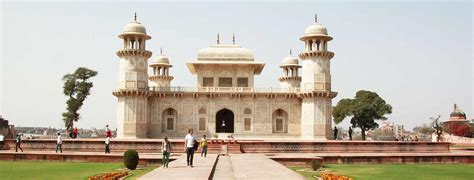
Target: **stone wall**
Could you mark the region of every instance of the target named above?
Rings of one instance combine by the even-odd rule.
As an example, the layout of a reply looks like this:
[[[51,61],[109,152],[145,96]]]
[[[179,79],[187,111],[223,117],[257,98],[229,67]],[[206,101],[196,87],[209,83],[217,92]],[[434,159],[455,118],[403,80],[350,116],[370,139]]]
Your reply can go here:
[[[296,136],[300,136],[300,130],[301,102],[296,98],[291,98],[277,97],[275,98],[246,96],[237,98],[230,95],[232,94],[219,94],[218,97],[210,97],[209,95],[189,96],[178,97],[172,96],[159,97],[155,96],[150,97],[149,104],[150,109],[149,114],[150,119],[147,131],[147,138],[180,137],[184,137],[189,128],[193,128],[196,136],[200,136],[204,134],[210,136],[216,133],[216,116],[217,112],[223,109],[228,109],[234,113],[234,135],[251,135],[256,138],[261,137],[258,135],[263,135],[267,136],[273,134],[277,135],[284,134]],[[284,132],[273,133],[274,126],[273,113],[278,109],[283,110],[287,116],[285,125],[286,127]],[[165,117],[170,108],[177,112],[174,130],[167,130],[167,122]],[[244,118],[250,118],[250,131],[244,129]],[[199,122],[201,118],[205,118],[205,130],[199,130]],[[250,114],[243,113],[246,109],[250,109]]]

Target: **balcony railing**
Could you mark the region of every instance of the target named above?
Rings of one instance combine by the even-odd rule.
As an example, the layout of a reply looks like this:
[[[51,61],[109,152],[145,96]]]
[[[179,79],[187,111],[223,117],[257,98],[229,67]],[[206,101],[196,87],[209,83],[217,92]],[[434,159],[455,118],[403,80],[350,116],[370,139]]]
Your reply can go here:
[[[242,87],[189,87],[173,86],[171,87],[149,87],[150,91],[163,92],[239,92],[260,93],[258,92],[265,93],[276,93],[280,92],[284,93],[293,92],[299,92],[300,88],[264,88]]]

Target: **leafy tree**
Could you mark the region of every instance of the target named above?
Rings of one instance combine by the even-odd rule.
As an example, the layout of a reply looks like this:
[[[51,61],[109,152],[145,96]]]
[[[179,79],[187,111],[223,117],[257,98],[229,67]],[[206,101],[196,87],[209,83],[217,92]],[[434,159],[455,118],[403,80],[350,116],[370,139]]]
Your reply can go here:
[[[72,132],[74,122],[76,122],[80,119],[80,115],[78,112],[82,105],[84,101],[90,93],[90,89],[93,87],[93,83],[88,81],[91,78],[97,75],[97,72],[83,67],[78,67],[73,74],[68,74],[64,75],[62,79],[64,82],[63,91],[64,95],[68,96],[69,98],[66,103],[67,105],[66,112],[62,113],[63,120],[66,128],[68,132]]]
[[[413,128],[413,131],[417,132],[424,135],[431,135],[434,131],[434,129],[425,123],[424,123],[420,126],[416,126],[418,127]]]
[[[432,127],[437,136],[437,142],[439,142],[440,141],[442,137],[443,129],[444,129],[443,126],[442,122],[439,121],[439,120],[441,116],[439,114],[436,118],[434,117],[429,118],[432,120]]]
[[[374,120],[386,120],[385,114],[391,114],[393,108],[383,100],[377,93],[365,90],[361,90],[356,93],[355,99],[350,99],[348,98],[340,100],[334,108],[333,113],[334,120],[337,124],[343,121],[347,117],[351,117],[350,123],[351,123],[353,128],[357,127],[361,129],[362,140],[366,140],[366,131],[377,128],[378,124]]]
[[[449,122],[445,122],[444,126],[445,130],[445,132],[458,136],[466,137],[470,137],[471,136],[470,125],[466,122],[461,122],[451,121],[447,121]]]

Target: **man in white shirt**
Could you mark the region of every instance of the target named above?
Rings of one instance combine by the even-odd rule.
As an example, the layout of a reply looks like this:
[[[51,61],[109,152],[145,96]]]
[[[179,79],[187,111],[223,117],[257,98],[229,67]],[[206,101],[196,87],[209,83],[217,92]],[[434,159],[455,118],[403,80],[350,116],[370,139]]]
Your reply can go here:
[[[187,155],[187,164],[188,166],[193,167],[193,163],[194,147],[195,141],[196,141],[192,134],[193,134],[193,129],[189,129],[188,132],[188,133],[185,137],[185,147],[186,151],[185,151]]]
[[[59,148],[60,152],[61,154],[62,152],[62,140],[61,135],[58,131],[57,138],[56,152],[56,154]]]
[[[109,149],[110,141],[110,137],[107,137],[105,141],[105,153],[110,153],[110,147]]]

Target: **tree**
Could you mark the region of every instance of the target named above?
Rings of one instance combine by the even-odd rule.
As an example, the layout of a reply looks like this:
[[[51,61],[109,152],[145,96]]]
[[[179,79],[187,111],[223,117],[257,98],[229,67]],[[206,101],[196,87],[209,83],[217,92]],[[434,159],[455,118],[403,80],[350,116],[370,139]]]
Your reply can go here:
[[[437,136],[437,141],[438,143],[441,139],[443,131],[443,126],[442,122],[439,121],[440,116],[439,114],[436,118],[434,117],[429,118],[432,120],[432,127]]]
[[[445,132],[452,134],[456,136],[469,137],[471,136],[470,125],[469,126],[468,122],[465,122],[447,121],[449,122],[445,122],[444,125]]]
[[[93,83],[88,81],[91,78],[97,75],[97,72],[83,67],[78,67],[73,74],[68,74],[64,75],[62,79],[64,82],[63,91],[64,95],[68,96],[69,98],[66,103],[67,105],[66,112],[62,113],[63,120],[67,131],[70,132],[72,131],[74,122],[76,122],[80,119],[80,115],[78,112],[82,105],[84,101],[90,93],[90,89],[93,87]]]
[[[429,137],[430,140],[431,138],[431,134],[435,132],[433,128],[429,125],[425,123],[424,123],[420,126],[416,126],[418,127],[413,128],[413,131],[418,133],[421,134],[422,139],[427,139]]]
[[[361,129],[362,140],[366,140],[366,131],[377,128],[378,124],[374,120],[386,120],[385,114],[391,114],[392,110],[391,105],[387,104],[377,93],[365,90],[361,90],[356,93],[355,99],[350,99],[348,98],[340,100],[337,104],[333,109],[333,114],[334,120],[337,124],[343,121],[347,117],[351,117],[350,123],[351,123],[353,128],[357,127]]]

